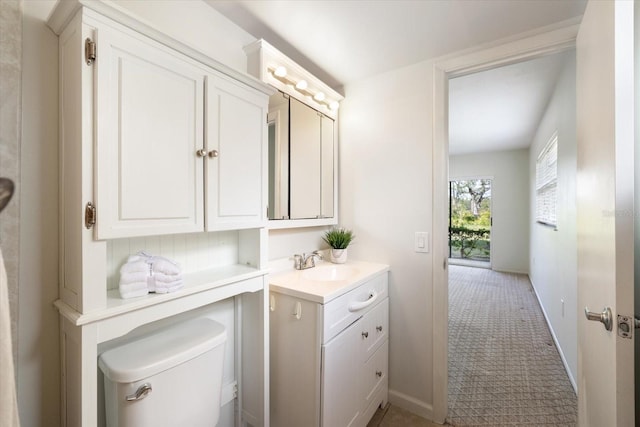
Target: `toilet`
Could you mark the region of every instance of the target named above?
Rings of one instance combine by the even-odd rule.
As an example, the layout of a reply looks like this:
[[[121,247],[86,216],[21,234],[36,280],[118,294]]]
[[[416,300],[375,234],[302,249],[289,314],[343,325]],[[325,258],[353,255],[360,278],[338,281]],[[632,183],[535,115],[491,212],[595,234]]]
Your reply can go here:
[[[130,427],[160,426],[211,427],[216,425],[219,418],[226,332],[223,325],[208,318],[199,318],[176,324],[104,352],[99,357],[98,364],[104,375],[105,405],[107,426]]]

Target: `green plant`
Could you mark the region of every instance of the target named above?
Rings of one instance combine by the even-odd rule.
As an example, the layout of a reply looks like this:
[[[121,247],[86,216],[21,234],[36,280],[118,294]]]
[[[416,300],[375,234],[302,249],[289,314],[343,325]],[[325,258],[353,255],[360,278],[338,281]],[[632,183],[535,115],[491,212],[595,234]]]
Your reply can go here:
[[[323,240],[330,246],[335,249],[346,249],[351,242],[355,237],[352,231],[342,228],[333,228],[325,233]]]
[[[489,244],[490,232],[488,228],[479,227],[475,228],[463,227],[454,227],[449,228],[451,246],[459,249],[462,258],[470,258],[473,253],[479,253],[485,256],[489,256]]]

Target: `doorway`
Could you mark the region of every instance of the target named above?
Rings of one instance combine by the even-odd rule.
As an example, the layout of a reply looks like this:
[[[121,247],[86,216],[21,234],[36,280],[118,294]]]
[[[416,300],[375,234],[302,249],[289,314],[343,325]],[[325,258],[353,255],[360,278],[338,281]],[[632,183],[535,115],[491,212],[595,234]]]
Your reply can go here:
[[[449,180],[449,264],[466,265],[487,268],[491,267],[491,227],[492,223],[491,208],[491,194],[492,180],[480,178]]]
[[[473,53],[464,57],[444,61],[434,65],[434,95],[435,99],[434,122],[434,178],[433,196],[437,200],[448,201],[449,165],[449,134],[448,130],[449,116],[448,112],[449,80],[458,77],[511,64],[525,60],[537,58],[553,53],[563,52],[575,46],[576,26],[556,33],[530,37],[499,47]],[[434,295],[434,329],[433,371],[439,374],[434,376],[433,389],[434,402],[433,411],[433,419],[441,422],[445,420],[448,409],[448,348],[447,344],[448,330],[448,274],[447,261],[449,257],[448,230],[448,203],[444,202],[440,209],[434,209],[434,260],[443,260],[441,268],[433,268]],[[493,263],[496,256],[491,256]]]

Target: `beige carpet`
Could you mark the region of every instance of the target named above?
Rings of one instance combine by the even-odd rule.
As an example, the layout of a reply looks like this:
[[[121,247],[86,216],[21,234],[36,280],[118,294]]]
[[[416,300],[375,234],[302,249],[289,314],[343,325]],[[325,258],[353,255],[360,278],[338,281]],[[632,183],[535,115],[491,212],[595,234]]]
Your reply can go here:
[[[524,275],[500,273],[491,270],[451,265],[449,276],[449,415],[446,421],[455,426],[575,426],[577,422],[577,400],[528,278]]]

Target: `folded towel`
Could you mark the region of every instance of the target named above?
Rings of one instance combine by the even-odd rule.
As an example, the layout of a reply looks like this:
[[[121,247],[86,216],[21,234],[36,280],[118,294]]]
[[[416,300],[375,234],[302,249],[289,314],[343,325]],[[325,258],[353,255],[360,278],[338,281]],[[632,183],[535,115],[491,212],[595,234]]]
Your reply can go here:
[[[150,268],[149,264],[143,260],[139,259],[135,260],[129,261],[122,266],[120,270],[120,274],[128,273],[145,272],[149,272]],[[130,260],[133,257],[129,257]]]
[[[155,292],[158,293],[169,293],[174,292],[183,288],[183,285],[181,284],[175,286],[167,288],[162,287],[160,288],[156,288]]]
[[[160,281],[156,280],[156,275],[149,277],[147,281],[148,288],[150,292],[155,292],[159,288],[170,288],[179,285],[183,284],[182,278],[170,281]]]
[[[135,290],[146,289],[148,288],[148,284],[147,281],[143,281],[145,282],[134,282],[129,284],[125,284],[119,285],[119,289],[121,289],[127,291]]]
[[[149,293],[146,282],[142,285],[137,283],[135,286],[120,286],[119,290],[120,292],[120,296],[125,299],[128,298],[140,297]]]
[[[171,282],[160,282],[156,281],[155,283],[155,287],[156,289],[161,288],[168,288],[183,284],[183,280],[179,279]]]
[[[120,282],[119,280],[120,285],[124,285],[136,282],[146,282],[150,272],[132,272],[122,273],[120,276]]]
[[[157,272],[153,272],[152,275],[155,279],[156,282],[160,282],[164,283],[173,282],[177,280],[182,280],[183,277],[182,274],[170,275],[165,274]]]
[[[155,273],[161,273],[169,275],[174,275],[181,274],[181,269],[178,263],[175,262],[163,257],[152,257],[150,261],[152,265],[152,271]]]
[[[129,256],[126,263],[121,267],[120,272],[119,290],[122,298],[130,298],[144,295],[150,292],[164,293],[173,292],[183,287],[182,274],[180,265],[176,262],[161,256],[154,256],[141,250],[137,254]]]

